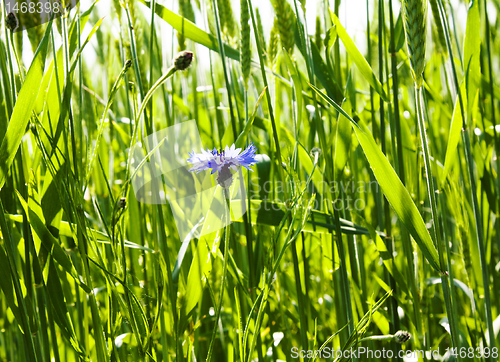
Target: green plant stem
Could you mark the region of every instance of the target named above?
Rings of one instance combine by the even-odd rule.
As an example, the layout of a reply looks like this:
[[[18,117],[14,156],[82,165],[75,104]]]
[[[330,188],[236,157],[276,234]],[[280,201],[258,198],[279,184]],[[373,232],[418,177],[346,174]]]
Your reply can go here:
[[[441,278],[447,315],[451,330],[452,347],[458,347],[458,335],[459,337],[458,327],[454,321],[453,311],[448,272],[446,272],[447,266],[444,259],[445,248],[444,241],[442,237],[441,226],[441,216],[438,211],[431,162],[425,123],[423,96],[423,88],[415,86],[415,95],[417,111],[417,115],[424,161],[428,193],[431,211],[433,228],[432,229],[433,238],[437,245],[441,274]]]
[[[10,70],[11,94],[11,102],[13,106],[15,105],[17,96],[16,95],[16,87],[15,76],[12,59],[11,53],[9,45],[9,38],[7,28],[5,28],[6,38],[6,50],[8,58],[8,62]],[[14,46],[13,43],[12,46]]]
[[[149,69],[150,67],[149,78],[151,82],[154,77],[154,55],[155,33],[156,35],[155,28],[155,18],[156,0],[151,0],[150,5],[151,15],[150,26],[149,49]],[[149,105],[149,114],[153,117],[153,101]],[[154,124],[153,127],[154,129]]]
[[[127,4],[125,4],[125,10],[127,18],[129,31],[130,44],[133,61],[135,75],[141,98],[144,103],[144,95],[145,93],[141,78],[139,65],[138,60],[138,55],[136,49],[136,42],[131,18],[129,8]],[[144,116],[147,134],[152,134],[153,130],[152,124],[149,121],[148,115],[145,112]],[[136,116],[140,116],[141,112]],[[141,107],[142,111],[145,108]]]
[[[254,299],[255,293],[253,289],[254,287],[254,266],[252,242],[251,212],[243,214],[244,222],[245,227],[246,235],[248,265],[249,273],[249,285],[252,291],[252,299]],[[245,121],[248,121],[249,114],[248,105],[248,91],[249,90],[245,89]],[[251,207],[251,199],[250,192],[247,192],[247,197],[248,207]],[[250,173],[248,173],[248,185],[250,185]],[[242,200],[242,204],[246,201]]]
[[[24,70],[20,61],[17,50],[16,49],[14,40],[13,36],[13,32],[10,32],[12,48],[16,62],[19,72],[20,81],[21,85],[24,83],[25,73],[24,75]]]
[[[212,358],[214,343],[219,323],[223,301],[226,282],[227,276],[227,270],[229,255],[229,245],[231,229],[231,223],[230,225],[231,218],[230,191],[226,188],[224,188],[223,191],[226,202],[225,220],[226,224],[224,232],[225,236],[224,245],[223,275],[222,281],[219,293],[219,298],[218,305],[216,310],[214,326],[210,342],[209,349],[206,360],[206,362],[210,362]]]
[[[300,273],[296,241],[293,241],[293,244],[291,246],[293,263],[294,267],[295,285],[297,296],[299,314],[300,322],[300,334],[302,347],[303,351],[308,349],[307,330],[307,317],[304,310],[306,310],[304,296],[302,290]],[[305,280],[303,281],[306,283],[309,281]]]
[[[77,155],[77,159],[80,160],[82,159],[81,155],[84,143],[83,140],[83,129],[84,119],[82,115],[83,107],[83,93],[82,89],[83,85],[83,75],[82,58],[80,55],[78,58],[78,75],[79,79],[78,86],[78,106],[79,110],[78,127],[78,143],[81,147],[77,149]],[[77,7],[77,14],[76,18],[77,24],[77,37],[78,47],[80,50],[82,46],[81,41],[81,23],[80,2],[78,2]],[[79,177],[78,179],[79,184],[78,189],[82,189],[83,180]]]

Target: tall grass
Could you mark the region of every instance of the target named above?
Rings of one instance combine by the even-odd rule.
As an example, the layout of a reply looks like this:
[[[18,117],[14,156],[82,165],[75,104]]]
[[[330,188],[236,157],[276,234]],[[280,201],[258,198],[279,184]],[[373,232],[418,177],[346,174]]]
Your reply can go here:
[[[37,18],[22,15],[23,24],[34,25],[23,32],[11,31],[12,18],[2,4],[0,54],[0,361],[266,361],[315,360],[342,361],[433,360],[498,361],[500,282],[500,131],[498,70],[500,42],[497,33],[500,1],[387,0],[354,2],[368,13],[363,39],[348,27],[358,15],[343,11],[346,1],[319,2],[317,8],[301,0],[274,0],[267,4],[250,0],[102,1],[98,3],[81,2],[58,19],[36,26]],[[149,145],[147,136],[194,119],[204,149],[256,144],[258,156],[253,172],[238,170],[245,191],[240,199],[230,195],[220,219],[233,221],[218,231],[209,215],[189,224],[189,220],[207,200],[190,209],[187,198],[217,185],[216,175],[190,173],[187,168],[162,174],[147,187],[161,202],[144,202],[134,180],[144,176],[140,167],[152,167],[165,138]],[[171,154],[184,165],[198,136],[181,132],[169,145]],[[399,357],[399,351],[427,351],[415,359]],[[368,348],[374,355],[348,355],[359,347]],[[192,234],[182,235],[181,220],[188,222]],[[136,158],[135,148],[145,151],[141,159]],[[247,212],[237,216],[243,204]]]

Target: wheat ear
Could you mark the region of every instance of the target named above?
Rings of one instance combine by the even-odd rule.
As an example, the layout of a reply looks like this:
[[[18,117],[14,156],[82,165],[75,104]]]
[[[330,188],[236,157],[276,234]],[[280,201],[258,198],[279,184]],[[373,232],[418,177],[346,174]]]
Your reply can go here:
[[[423,85],[423,73],[425,65],[425,54],[427,31],[427,10],[428,0],[403,0],[402,4],[403,12],[403,20],[406,38],[407,47],[409,55],[413,78],[418,89]]]
[[[250,16],[249,11],[248,4],[247,0],[241,0],[240,6],[241,10],[240,45],[240,59],[241,63],[243,80],[245,88],[245,90],[248,86],[248,82],[250,74],[251,60],[250,35],[250,26],[249,22]]]

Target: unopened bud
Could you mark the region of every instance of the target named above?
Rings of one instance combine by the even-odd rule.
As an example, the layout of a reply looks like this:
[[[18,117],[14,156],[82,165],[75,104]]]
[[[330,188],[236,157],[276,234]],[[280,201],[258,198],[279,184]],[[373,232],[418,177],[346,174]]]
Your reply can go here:
[[[396,333],[394,336],[394,340],[398,343],[402,344],[406,342],[411,338],[411,334],[409,332],[400,330],[401,331],[396,332]]]
[[[182,52],[178,53],[174,60],[174,66],[176,70],[180,70],[181,71],[185,70],[189,68],[193,60],[194,56],[193,52],[189,51],[180,51]]]
[[[319,147],[314,147],[310,152],[311,156],[316,157],[316,155],[321,155],[322,151]]]
[[[19,22],[16,16],[13,12],[11,12],[7,15],[6,20],[6,25],[9,30],[13,31],[17,29],[19,25]]]
[[[127,72],[130,68],[132,66],[132,62],[129,58],[125,63],[125,72]]]

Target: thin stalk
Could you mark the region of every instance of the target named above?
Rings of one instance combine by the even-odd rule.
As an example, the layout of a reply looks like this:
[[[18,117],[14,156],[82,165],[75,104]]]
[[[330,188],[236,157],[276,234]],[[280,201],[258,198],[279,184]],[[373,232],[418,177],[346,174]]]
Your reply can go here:
[[[340,42],[336,41],[334,45],[334,62],[335,66],[334,70],[335,78],[340,87],[343,88],[342,73],[341,67],[340,46]],[[334,12],[336,16],[340,18],[340,6],[341,0],[335,0],[334,5]]]
[[[6,51],[7,53],[10,73],[11,83],[11,102],[14,108],[15,102],[16,104],[16,90],[15,75],[13,67],[12,58],[10,49],[9,44],[9,40],[8,31],[6,27],[5,26],[6,42]]]
[[[366,26],[367,42],[368,62],[371,66],[372,60],[372,55],[371,36],[370,23],[369,0],[366,0],[366,7],[367,11]],[[372,125],[375,124],[375,112],[373,111],[374,107],[374,91],[373,87],[369,87],[370,97],[370,109],[371,121]]]
[[[378,5],[378,55],[379,65],[378,63],[379,77],[380,81],[383,82],[384,76],[384,53],[385,17],[384,4],[384,0],[379,0]],[[396,291],[397,287],[394,279],[386,269],[385,272],[385,277],[394,293],[390,298],[389,311],[390,312],[392,321],[391,326],[391,332],[394,333],[399,329],[399,324],[398,305]],[[387,236],[384,241],[388,250],[392,253],[392,245],[393,243],[391,234],[392,224],[391,226],[390,206],[386,198],[380,193],[379,194],[382,199],[382,205],[383,213],[378,216],[382,219],[379,225],[383,227]],[[380,104],[379,112],[380,114],[380,139],[382,152],[387,156],[386,133],[385,106],[384,101],[381,96],[379,100]],[[392,345],[392,349],[397,351],[397,344],[393,342]]]
[[[251,213],[249,212],[244,214],[244,221],[246,233],[247,252],[249,275],[249,285],[252,291],[252,300],[256,294],[253,290],[254,285],[254,281],[253,272],[254,274],[252,239]],[[245,97],[245,120],[248,121],[248,91],[246,88],[244,93]],[[250,192],[247,192],[248,207],[251,207],[251,199]],[[248,173],[248,185],[250,185],[250,173]]]
[[[150,28],[149,47],[149,60],[150,60],[149,64],[150,72],[149,71],[150,76],[149,77],[151,83],[154,78],[154,54],[155,32],[155,16],[156,0],[151,0],[150,6],[151,12]],[[149,114],[153,117],[153,103],[152,100],[149,104]]]
[[[78,97],[78,106],[79,110],[78,115],[78,143],[80,146],[80,151],[83,149],[83,119],[82,115],[83,109],[83,75],[82,58],[80,55],[78,58],[78,72],[79,76]],[[78,48],[81,49],[81,22],[80,15],[81,17],[80,8],[80,2],[78,2],[77,7],[77,13],[76,17],[77,25],[77,34]],[[78,189],[82,188],[83,179],[77,178],[80,184]],[[80,152],[77,152],[77,159],[80,160],[82,159]]]
[[[337,249],[339,257],[340,265],[341,278],[344,309],[347,314],[347,321],[349,325],[348,331],[349,335],[354,332],[354,324],[351,301],[350,284],[347,271],[347,264],[346,260],[340,221],[340,213],[335,204],[332,204],[335,223],[336,228],[335,231],[335,238],[337,242]],[[333,244],[332,246],[332,254],[334,253]]]
[[[127,4],[125,4],[125,10],[127,18],[129,31],[130,44],[135,75],[140,95],[142,100],[144,100],[145,92],[142,82],[141,78],[137,52],[136,49],[136,43],[134,31],[129,9]],[[147,113],[144,114],[146,129],[149,135],[153,133],[152,125],[149,120]],[[139,118],[140,114],[137,115]]]
[[[224,196],[226,200],[226,206],[225,215],[226,219],[224,249],[223,272],[223,276],[221,285],[219,293],[219,300],[215,316],[215,324],[213,329],[208,352],[206,362],[210,362],[212,358],[214,343],[219,323],[223,301],[225,285],[226,285],[227,273],[227,268],[229,256],[229,245],[231,228],[230,219],[231,210],[230,199],[230,193],[227,188],[223,188]]]
[[[24,83],[24,77],[25,79],[24,70],[20,61],[16,48],[13,36],[13,32],[11,32],[10,31],[12,48],[16,62],[19,72],[20,81],[21,85]]]
[[[305,303],[304,296],[302,292],[301,281],[297,250],[296,239],[291,246],[293,262],[294,270],[295,281],[295,285],[297,296],[299,314],[300,322],[300,334],[302,347],[303,351],[308,349],[307,328],[307,317],[305,313]],[[303,282],[308,283],[307,279]]]
[[[448,319],[451,329],[451,337],[453,347],[458,347],[459,328],[454,321],[452,302],[450,291],[448,272],[444,271],[447,269],[444,258],[445,248],[444,241],[442,237],[441,226],[441,216],[438,211],[431,162],[425,123],[423,96],[423,88],[415,86],[415,95],[417,111],[417,117],[419,128],[423,154],[426,177],[428,193],[430,203],[432,219],[431,223],[433,226],[432,233],[438,249],[440,268],[442,270],[441,277],[443,292]]]

